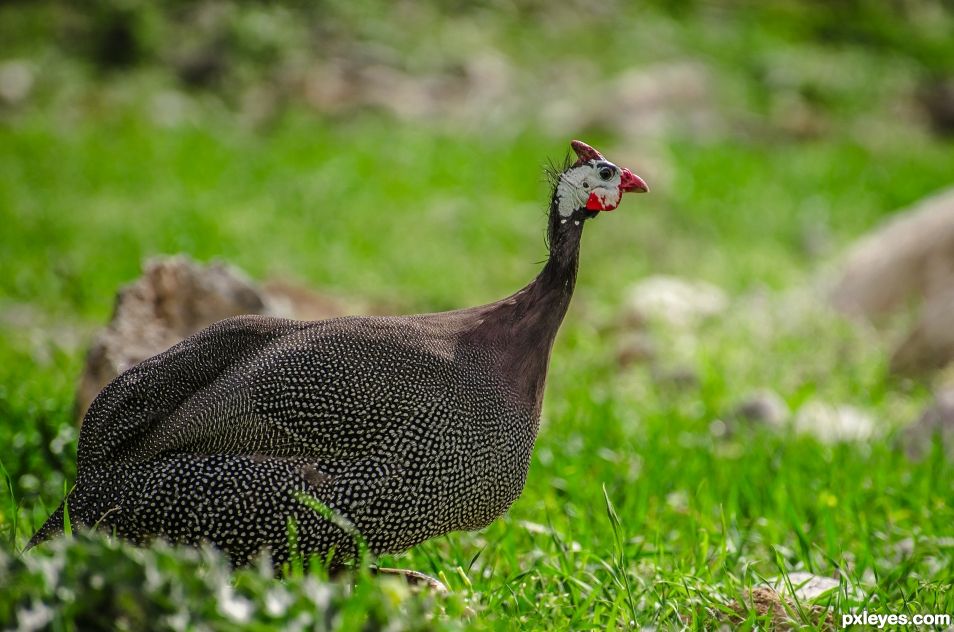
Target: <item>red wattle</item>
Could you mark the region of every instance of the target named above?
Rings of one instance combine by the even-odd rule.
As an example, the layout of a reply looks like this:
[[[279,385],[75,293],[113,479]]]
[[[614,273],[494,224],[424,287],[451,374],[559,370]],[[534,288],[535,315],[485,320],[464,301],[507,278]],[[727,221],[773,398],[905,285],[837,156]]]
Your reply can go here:
[[[595,192],[591,192],[587,201],[586,205],[586,209],[596,211],[601,211],[605,209],[603,202]]]

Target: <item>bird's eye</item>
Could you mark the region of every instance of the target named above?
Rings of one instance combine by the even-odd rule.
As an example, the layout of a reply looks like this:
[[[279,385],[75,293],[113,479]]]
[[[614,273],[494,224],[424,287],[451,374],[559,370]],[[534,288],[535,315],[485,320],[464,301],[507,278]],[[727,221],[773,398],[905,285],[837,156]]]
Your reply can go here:
[[[610,179],[614,175],[614,170],[609,167],[602,167],[599,171],[600,178],[605,181]]]

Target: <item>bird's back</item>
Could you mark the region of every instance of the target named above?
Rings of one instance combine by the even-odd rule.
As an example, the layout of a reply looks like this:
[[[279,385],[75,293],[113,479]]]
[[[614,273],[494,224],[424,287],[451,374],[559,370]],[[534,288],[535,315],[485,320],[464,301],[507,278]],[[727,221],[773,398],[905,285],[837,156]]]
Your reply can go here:
[[[255,317],[242,317],[220,322],[116,378],[92,404],[81,433],[76,488],[69,498],[71,514],[85,524],[105,526],[135,540],[156,536],[189,543],[208,540],[229,551],[238,562],[266,545],[283,558],[289,517],[297,522],[301,548],[324,554],[332,545],[341,550],[353,547],[353,531],[359,531],[373,551],[398,551],[450,530],[480,528],[502,513],[522,491],[537,426],[536,409],[511,392],[500,376],[498,351],[494,345],[473,344],[453,317],[346,318],[310,323]],[[302,494],[328,509],[322,517]]]

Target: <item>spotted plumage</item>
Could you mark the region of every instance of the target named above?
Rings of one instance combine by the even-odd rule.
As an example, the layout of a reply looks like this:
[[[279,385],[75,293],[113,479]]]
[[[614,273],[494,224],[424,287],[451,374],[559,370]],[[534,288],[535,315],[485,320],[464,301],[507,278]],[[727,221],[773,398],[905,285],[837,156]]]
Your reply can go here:
[[[266,548],[278,564],[290,556],[289,533],[292,528],[299,551],[347,559],[363,543],[374,553],[397,552],[449,531],[480,529],[502,514],[522,492],[537,431],[547,366],[553,341],[567,308],[575,281],[582,222],[596,213],[582,205],[573,212],[574,223],[560,222],[559,194],[551,200],[550,259],[535,281],[507,299],[479,307],[443,313],[403,317],[354,317],[312,322],[245,316],[221,321],[120,375],[97,396],[85,417],[79,440],[76,484],[67,501],[72,524],[105,529],[137,543],[160,537],[182,544],[213,543],[241,565]],[[63,530],[63,505],[31,540],[31,546]]]

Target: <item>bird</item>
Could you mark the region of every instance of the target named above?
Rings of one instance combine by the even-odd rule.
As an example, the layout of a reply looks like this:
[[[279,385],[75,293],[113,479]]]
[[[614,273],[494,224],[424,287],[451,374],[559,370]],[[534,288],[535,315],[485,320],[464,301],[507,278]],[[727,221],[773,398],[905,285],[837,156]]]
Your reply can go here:
[[[209,544],[224,552],[234,566],[249,565],[265,551],[277,566],[298,555],[318,556],[339,565],[367,551],[374,555],[398,553],[445,533],[482,529],[504,513],[523,491],[539,426],[546,376],[554,340],[570,303],[577,275],[581,237],[586,222],[618,207],[625,192],[648,192],[647,183],[628,169],[619,167],[583,141],[571,141],[574,157],[549,170],[552,186],[547,223],[548,258],[531,283],[500,301],[459,310],[407,316],[344,317],[317,321],[297,321],[249,314],[222,320],[120,374],[99,393],[85,415],[78,441],[75,485],[28,544],[27,549],[64,532],[65,526],[103,530],[141,546],[159,537],[171,543],[194,546]]]

